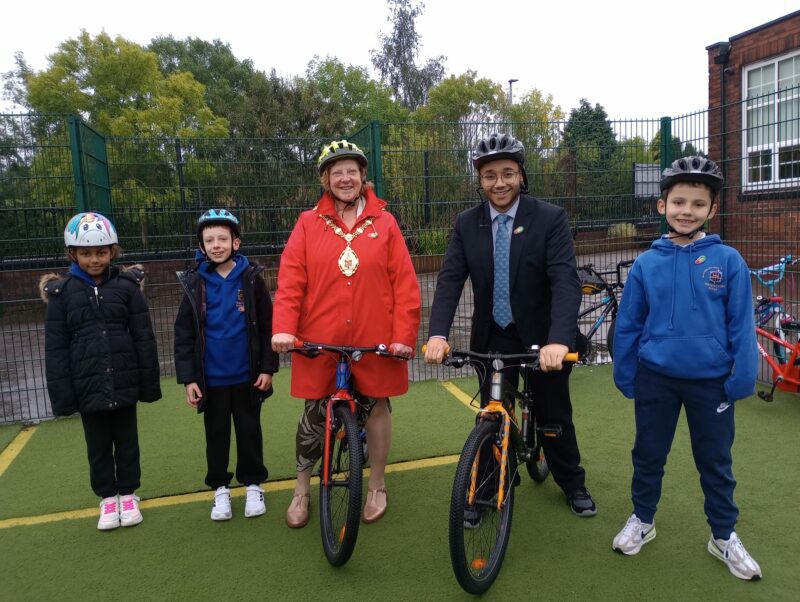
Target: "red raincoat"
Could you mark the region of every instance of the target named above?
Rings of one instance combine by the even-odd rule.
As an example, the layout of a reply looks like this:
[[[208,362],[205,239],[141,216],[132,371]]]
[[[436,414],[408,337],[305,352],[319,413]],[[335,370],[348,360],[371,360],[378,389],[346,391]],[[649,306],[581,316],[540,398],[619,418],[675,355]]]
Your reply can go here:
[[[339,345],[366,346],[400,343],[415,349],[420,318],[420,289],[406,245],[395,218],[385,210],[386,202],[378,198],[371,189],[365,188],[366,204],[351,233],[370,217],[374,222],[350,243],[359,260],[358,268],[350,278],[340,271],[337,262],[347,243],[319,215],[326,215],[346,233],[348,228],[338,219],[332,197],[326,192],[313,210],[302,212],[282,253],[273,313],[273,333],[291,333],[301,340]],[[352,364],[355,388],[365,396],[388,397],[405,393],[408,388],[407,362],[366,354],[361,361]],[[335,361],[325,355],[312,359],[294,353],[292,357],[291,395],[299,398],[316,399],[326,397],[335,389]]]

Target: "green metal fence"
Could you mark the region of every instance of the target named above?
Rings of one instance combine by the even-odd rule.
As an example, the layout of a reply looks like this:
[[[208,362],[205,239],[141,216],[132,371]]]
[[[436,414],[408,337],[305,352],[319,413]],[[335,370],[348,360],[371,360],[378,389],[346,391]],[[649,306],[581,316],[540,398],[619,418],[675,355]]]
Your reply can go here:
[[[0,422],[38,419],[48,415],[43,369],[42,315],[35,284],[41,272],[64,267],[62,232],[68,217],[81,208],[109,212],[119,231],[126,262],[147,261],[148,295],[158,339],[163,374],[172,374],[172,323],[180,295],[173,272],[191,262],[195,247],[194,222],[204,208],[225,206],[236,212],[243,225],[243,252],[274,268],[299,212],[314,205],[320,192],[315,160],[324,141],[315,137],[270,139],[147,139],[103,137],[70,116],[0,115],[0,206],[4,227],[0,234]],[[672,118],[591,122],[479,123],[371,123],[348,136],[369,154],[369,178],[400,223],[412,255],[429,259],[417,261],[423,293],[423,323],[435,288],[436,257],[444,251],[455,213],[479,202],[476,174],[470,163],[470,150],[479,139],[494,131],[508,131],[524,142],[527,150],[526,171],[532,194],[564,207],[572,223],[579,263],[592,263],[604,270],[641,252],[660,233],[661,221],[656,209],[660,171],[675,158],[690,153],[704,153],[721,162],[727,179],[712,228],[740,250],[752,265],[767,265],[785,253],[799,254],[800,177],[769,185],[751,182],[753,154],[742,147],[754,131],[740,116],[748,112],[746,102]],[[466,293],[453,330],[458,344],[466,344],[472,303]],[[444,374],[416,360],[411,367],[414,379]],[[784,291],[795,314],[800,313],[788,278]],[[709,122],[715,125],[715,135],[709,135]],[[759,129],[777,125],[759,122]],[[424,322],[419,337],[427,336]]]

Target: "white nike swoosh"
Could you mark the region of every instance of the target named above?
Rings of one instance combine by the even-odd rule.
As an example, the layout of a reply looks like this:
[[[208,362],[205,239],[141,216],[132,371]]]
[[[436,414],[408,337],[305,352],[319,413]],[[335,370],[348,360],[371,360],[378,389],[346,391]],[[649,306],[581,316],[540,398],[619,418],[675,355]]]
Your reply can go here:
[[[716,409],[717,413],[721,413],[728,409],[729,408],[731,404],[729,403],[723,403]]]

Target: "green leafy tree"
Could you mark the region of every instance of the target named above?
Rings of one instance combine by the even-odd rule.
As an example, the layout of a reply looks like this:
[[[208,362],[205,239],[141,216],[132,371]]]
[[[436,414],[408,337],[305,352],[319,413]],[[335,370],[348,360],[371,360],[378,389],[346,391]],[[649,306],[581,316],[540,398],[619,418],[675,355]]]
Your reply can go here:
[[[704,152],[698,151],[694,145],[690,142],[683,143],[679,136],[672,136],[671,147],[671,161],[683,157],[696,155],[703,156],[707,156]],[[654,161],[659,162],[661,158],[661,131],[659,130],[650,142],[650,150]]]
[[[188,72],[176,72],[164,77],[158,69],[158,56],[121,37],[112,38],[104,33],[93,37],[84,30],[77,39],[70,39],[60,44],[57,51],[48,58],[49,68],[37,73],[27,67],[22,56],[18,56],[18,70],[7,78],[6,88],[17,101],[31,111],[42,113],[77,113],[101,132],[113,135],[180,135],[223,136],[228,134],[228,122],[214,114],[205,102],[203,86]]]
[[[420,37],[416,29],[416,18],[423,12],[424,4],[413,0],[387,0],[390,14],[386,21],[392,24],[392,33],[388,35],[382,33],[379,35],[380,49],[371,51],[373,64],[382,81],[388,84],[393,91],[396,99],[405,107],[413,111],[426,104],[429,90],[444,78],[446,57],[442,55],[429,59],[423,66],[417,66],[417,59],[421,47]]]
[[[157,55],[159,68],[162,74],[168,77],[176,73],[185,72],[191,73],[204,87],[204,97],[208,106],[214,114],[229,120],[232,135],[241,136],[252,135],[243,126],[249,121],[244,113],[247,98],[256,76],[256,71],[251,60],[238,60],[229,45],[217,39],[210,42],[197,38],[188,37],[184,40],[177,40],[170,36],[162,36],[153,39],[147,48]]]
[[[442,121],[447,122],[483,122],[495,120],[504,102],[501,86],[486,78],[478,78],[476,71],[469,71],[458,76],[451,75],[429,90],[428,102],[414,113],[415,121],[426,122]]]
[[[616,137],[604,108],[598,104],[592,105],[585,99],[580,99],[580,107],[571,109],[569,118],[564,128],[561,145],[560,168],[571,176],[568,185],[568,196],[601,195],[609,194],[614,185],[610,176],[612,161],[617,149]]]

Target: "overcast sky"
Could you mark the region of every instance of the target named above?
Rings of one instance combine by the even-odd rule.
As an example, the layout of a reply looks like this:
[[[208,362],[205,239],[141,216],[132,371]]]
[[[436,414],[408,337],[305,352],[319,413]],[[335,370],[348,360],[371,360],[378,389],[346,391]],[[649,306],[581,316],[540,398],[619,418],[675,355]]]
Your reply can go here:
[[[551,95],[567,114],[583,98],[602,105],[612,119],[672,117],[707,107],[707,56],[706,47],[800,9],[798,0],[716,0],[675,2],[643,0],[528,0],[497,2],[470,0],[428,0],[416,26],[422,41],[421,60],[445,54],[448,75],[458,75],[470,69],[507,87],[512,77],[514,98],[534,88]],[[385,0],[222,1],[138,0],[134,2],[83,0],[67,1],[6,2],[0,10],[0,73],[14,68],[14,52],[22,51],[29,65],[38,71],[47,67],[47,58],[63,40],[76,37],[83,28],[94,36],[102,31],[145,45],[155,36],[172,34],[177,40],[190,37],[227,42],[238,59],[251,59],[257,69],[269,72],[273,68],[282,76],[303,75],[313,55],[338,57],[343,63],[368,67],[373,75],[370,50],[379,48],[378,32],[391,32]],[[8,110],[10,104],[0,100],[0,109]]]

